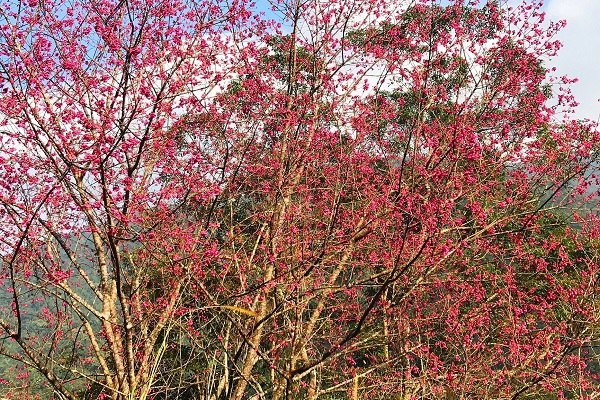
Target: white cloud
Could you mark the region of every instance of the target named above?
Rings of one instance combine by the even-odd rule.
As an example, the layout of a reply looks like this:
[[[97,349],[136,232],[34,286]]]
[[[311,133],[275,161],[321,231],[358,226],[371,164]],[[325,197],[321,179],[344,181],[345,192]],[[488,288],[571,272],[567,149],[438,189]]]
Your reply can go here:
[[[572,89],[575,96],[580,105],[577,109],[576,117],[598,120],[600,116],[600,104],[598,100],[600,96],[600,25],[597,18],[600,14],[600,0],[548,0],[545,9],[549,19],[553,21],[567,19],[567,26],[559,34],[557,38],[562,41],[564,45],[556,59],[552,60],[550,64],[557,67],[557,73],[561,75],[565,74],[573,78],[578,78],[579,82],[573,85]]]

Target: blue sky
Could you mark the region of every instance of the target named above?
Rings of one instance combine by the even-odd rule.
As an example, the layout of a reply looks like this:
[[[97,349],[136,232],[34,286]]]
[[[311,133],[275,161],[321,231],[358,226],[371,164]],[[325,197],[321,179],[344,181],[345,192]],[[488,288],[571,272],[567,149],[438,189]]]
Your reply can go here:
[[[564,44],[557,59],[553,60],[550,64],[556,66],[559,74],[566,74],[572,77],[579,78],[579,82],[573,85],[572,90],[580,104],[575,115],[580,118],[589,118],[596,121],[600,118],[600,104],[598,100],[600,96],[600,0],[546,0],[545,9],[549,19],[554,21],[563,19],[567,20],[567,26],[561,32],[558,37]]]

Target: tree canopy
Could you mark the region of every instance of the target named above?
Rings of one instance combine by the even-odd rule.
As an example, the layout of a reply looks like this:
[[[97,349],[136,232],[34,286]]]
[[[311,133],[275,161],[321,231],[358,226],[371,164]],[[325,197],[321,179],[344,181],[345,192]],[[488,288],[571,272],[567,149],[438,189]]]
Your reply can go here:
[[[270,2],[268,14],[247,1],[189,0],[6,0],[0,12],[0,324],[6,379],[0,382],[0,390],[14,398],[199,399],[534,399],[591,398],[598,393],[598,265],[597,166],[599,134],[593,122],[573,120],[568,78],[555,76],[549,66],[561,44],[553,38],[564,22],[545,23],[540,1],[531,0],[513,9],[502,1],[356,0]]]

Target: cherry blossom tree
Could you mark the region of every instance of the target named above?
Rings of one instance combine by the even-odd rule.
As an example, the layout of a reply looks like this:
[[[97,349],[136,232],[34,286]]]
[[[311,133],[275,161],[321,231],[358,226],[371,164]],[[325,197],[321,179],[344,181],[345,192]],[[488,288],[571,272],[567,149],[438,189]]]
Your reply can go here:
[[[19,370],[10,390],[27,398],[27,382],[42,378],[57,398],[335,399],[342,398],[592,398],[598,383],[598,221],[595,211],[597,132],[593,123],[573,120],[568,78],[555,78],[546,66],[561,45],[552,38],[564,23],[545,23],[540,2],[529,1],[514,9],[498,1],[283,1],[271,3],[269,14],[246,2],[152,0],[24,1],[8,0],[0,13],[0,115],[2,119],[0,204],[2,272],[2,354],[13,359]]]

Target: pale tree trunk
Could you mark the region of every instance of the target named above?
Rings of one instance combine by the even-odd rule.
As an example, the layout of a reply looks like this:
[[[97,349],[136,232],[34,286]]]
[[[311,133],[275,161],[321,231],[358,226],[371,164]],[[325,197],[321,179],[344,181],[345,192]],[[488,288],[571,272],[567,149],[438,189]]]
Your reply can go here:
[[[352,400],[358,400],[359,386],[359,378],[356,374],[353,378],[352,394],[351,395]]]

